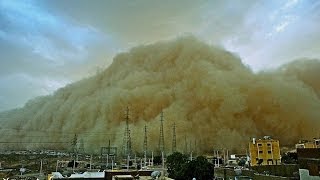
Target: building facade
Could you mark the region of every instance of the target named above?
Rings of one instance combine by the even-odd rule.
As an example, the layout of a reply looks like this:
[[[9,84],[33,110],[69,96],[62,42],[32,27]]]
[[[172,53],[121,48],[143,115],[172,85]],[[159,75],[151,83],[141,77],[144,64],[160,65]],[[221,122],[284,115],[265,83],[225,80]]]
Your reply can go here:
[[[254,138],[250,141],[249,145],[250,159],[250,164],[251,166],[264,165],[279,165],[281,162],[280,149],[279,140],[275,140],[268,136],[266,136],[262,139],[258,139]]]

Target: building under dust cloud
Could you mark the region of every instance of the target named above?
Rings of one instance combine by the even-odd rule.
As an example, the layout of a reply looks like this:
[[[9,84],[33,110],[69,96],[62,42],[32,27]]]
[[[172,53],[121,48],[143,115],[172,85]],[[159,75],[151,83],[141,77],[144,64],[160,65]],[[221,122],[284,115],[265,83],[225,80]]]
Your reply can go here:
[[[203,43],[192,37],[183,37],[175,40],[136,47],[127,52],[118,54],[108,68],[92,77],[68,85],[58,90],[51,96],[39,97],[29,101],[23,108],[1,113],[0,116],[2,125],[1,134],[1,142],[34,142],[34,144],[27,143],[18,145],[29,148],[60,146],[68,146],[50,144],[50,142],[71,142],[74,134],[84,141],[85,149],[99,151],[100,146],[107,146],[109,139],[113,145],[121,148],[122,144],[125,124],[124,115],[126,106],[130,107],[129,122],[133,150],[141,153],[143,149],[144,125],[148,126],[148,149],[157,150],[159,139],[160,111],[164,111],[164,130],[165,148],[169,153],[171,149],[172,137],[172,124],[176,122],[177,150],[182,152],[188,150],[206,152],[210,151],[213,147],[218,148],[238,149],[245,148],[250,137],[260,137],[264,135],[269,135],[280,139],[280,144],[285,145],[293,143],[302,138],[311,138],[318,135],[320,115],[320,82],[315,79],[308,78],[320,77],[320,71],[308,71],[308,68],[320,68],[319,60],[313,60],[311,64],[306,60],[293,63],[272,72],[253,73],[249,68],[242,64],[241,59],[235,55],[219,47],[212,47]],[[37,142],[48,142],[48,144],[37,144]]]

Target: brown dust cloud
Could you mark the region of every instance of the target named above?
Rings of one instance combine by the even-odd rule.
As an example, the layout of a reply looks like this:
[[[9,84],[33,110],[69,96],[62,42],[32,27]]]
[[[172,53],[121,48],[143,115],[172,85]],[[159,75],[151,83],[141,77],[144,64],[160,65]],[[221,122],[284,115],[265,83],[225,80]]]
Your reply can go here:
[[[213,148],[234,150],[240,151],[245,149],[250,138],[268,135],[280,140],[281,145],[292,145],[300,139],[310,139],[319,135],[320,101],[320,64],[319,60],[305,59],[296,60],[277,69],[256,73],[242,63],[241,59],[236,55],[229,52],[220,47],[210,46],[192,37],[182,37],[174,40],[139,46],[115,56],[111,65],[106,69],[93,76],[68,85],[47,96],[35,98],[26,103],[24,107],[0,113],[1,127],[0,131],[1,142],[8,142],[3,148],[68,148],[75,134],[83,144],[86,151],[100,152],[100,146],[108,146],[109,140],[112,146],[122,147],[125,127],[125,109],[129,106],[129,125],[133,151],[138,153],[143,151],[144,126],[147,126],[148,150],[156,150],[159,142],[160,116],[162,110],[164,114],[164,135],[166,152],[170,152],[172,147],[172,125],[176,123],[177,150],[183,152],[187,151],[210,152]]]

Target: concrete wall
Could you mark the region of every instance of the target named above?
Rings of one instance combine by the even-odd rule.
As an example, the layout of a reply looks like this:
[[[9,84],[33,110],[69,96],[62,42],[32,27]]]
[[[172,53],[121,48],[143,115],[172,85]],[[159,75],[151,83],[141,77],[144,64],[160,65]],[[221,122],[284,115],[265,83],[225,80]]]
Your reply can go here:
[[[241,170],[241,173],[237,172],[237,170],[235,170],[232,168],[215,168],[214,171],[214,176],[217,177],[227,179],[225,180],[234,179],[236,177],[253,177],[254,173],[253,171],[249,170]],[[245,178],[240,178],[243,179]]]
[[[299,169],[299,173],[300,177],[301,180],[320,180],[320,176],[310,176],[309,174],[309,170],[305,169]]]
[[[269,172],[270,175],[278,176],[289,177],[293,177],[296,175],[293,173],[298,173],[299,170],[298,165],[269,165],[267,166],[255,166],[251,167],[254,171],[260,174],[263,174],[265,172]]]
[[[120,170],[116,171],[109,170],[105,171],[105,180],[112,180],[112,177],[116,175],[130,175],[135,176],[139,174],[139,176],[151,176],[151,173],[154,172],[150,170],[146,170],[132,171]]]
[[[256,180],[291,180],[295,179],[291,177],[287,177],[273,176],[272,175],[270,176],[258,174],[254,174],[253,179]]]
[[[297,165],[275,165],[271,166],[255,166],[250,170],[241,170],[241,174],[240,171],[238,171],[232,168],[222,168],[222,167],[214,169],[214,176],[226,179],[233,179],[236,177],[242,176],[246,177],[250,177],[254,179],[262,180],[277,179],[275,180],[297,179],[299,178],[298,173],[299,170]],[[265,175],[266,172],[269,172],[269,175]]]
[[[226,179],[232,178],[236,175],[233,169],[227,168],[214,168],[214,176],[217,177],[223,178]]]

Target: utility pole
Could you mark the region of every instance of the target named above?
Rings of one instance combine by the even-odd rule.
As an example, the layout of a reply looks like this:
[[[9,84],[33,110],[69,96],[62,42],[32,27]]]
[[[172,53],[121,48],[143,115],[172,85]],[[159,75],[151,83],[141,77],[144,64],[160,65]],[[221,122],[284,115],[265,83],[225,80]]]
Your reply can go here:
[[[173,129],[173,133],[172,148],[172,153],[176,152],[176,126],[174,122]]]
[[[163,120],[164,122],[163,115],[163,111],[161,111],[160,122],[160,134],[159,145],[160,153],[163,152],[164,152],[164,141],[163,126]]]
[[[40,173],[39,173],[41,177],[43,174],[42,170],[43,166],[43,162],[41,158],[40,167]]]

